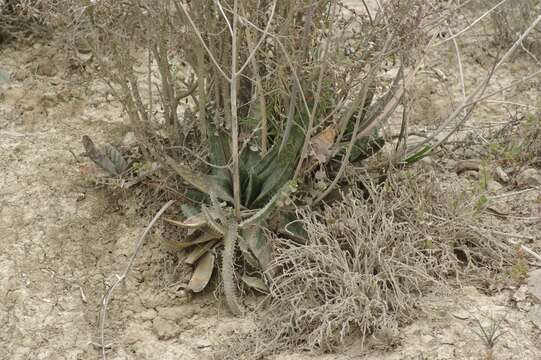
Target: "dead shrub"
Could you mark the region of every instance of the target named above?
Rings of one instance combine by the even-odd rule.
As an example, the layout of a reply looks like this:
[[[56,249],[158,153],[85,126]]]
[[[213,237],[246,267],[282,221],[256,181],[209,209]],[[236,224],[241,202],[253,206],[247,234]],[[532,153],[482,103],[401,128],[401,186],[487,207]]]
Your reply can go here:
[[[541,10],[541,2],[537,0],[522,0],[520,1],[507,1],[497,8],[491,15],[491,19],[493,26],[493,41],[495,45],[504,48],[513,43],[520,35],[532,22]],[[522,45],[530,51],[537,51],[541,50],[537,44],[541,37],[541,28],[538,27],[532,34],[528,40]],[[490,0],[485,3],[485,6],[490,9],[496,6],[501,0]]]
[[[13,40],[27,39],[33,36],[43,36],[49,33],[45,15],[46,9],[45,2],[37,0],[2,0],[0,3],[0,44]]]
[[[274,239],[277,246],[271,270],[270,304],[261,320],[252,355],[256,357],[281,349],[310,350],[331,350],[342,344],[353,334],[359,334],[364,341],[367,335],[380,331],[393,330],[416,316],[416,300],[434,284],[446,284],[470,275],[486,274],[500,269],[511,260],[512,247],[481,237],[470,228],[475,214],[473,208],[466,204],[467,195],[455,189],[442,189],[434,175],[407,172],[391,176],[385,183],[370,191],[369,200],[364,200],[357,191],[344,197],[344,201],[327,207],[321,212],[301,211],[299,215],[309,236],[309,242],[301,244],[278,238]]]
[[[490,133],[487,137],[488,142],[486,146],[489,154],[503,165],[517,168],[533,166],[541,167],[541,114],[537,113],[527,113],[517,117],[512,118],[506,125],[499,129]]]

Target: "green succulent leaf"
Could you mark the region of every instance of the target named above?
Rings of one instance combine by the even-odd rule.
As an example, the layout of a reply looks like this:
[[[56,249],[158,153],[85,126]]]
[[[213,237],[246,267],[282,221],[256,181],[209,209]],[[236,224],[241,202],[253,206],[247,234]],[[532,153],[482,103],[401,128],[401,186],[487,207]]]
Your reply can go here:
[[[105,155],[106,155],[113,164],[117,174],[121,174],[127,170],[128,168],[128,164],[124,158],[121,154],[116,148],[109,144],[105,144],[103,147]]]
[[[164,155],[165,162],[186,182],[198,190],[206,194],[214,193],[219,198],[223,200],[232,202],[233,200],[230,191],[226,188],[221,180],[222,178],[218,178],[198,173],[184,165],[180,164],[170,157],[166,155]]]
[[[255,268],[264,271],[267,267],[271,259],[272,251],[272,247],[265,237],[261,226],[257,225],[252,225],[243,229],[241,235],[241,241],[239,242],[239,246],[243,252],[243,254],[250,265]]]
[[[431,153],[433,148],[429,145],[425,145],[425,146],[415,153],[404,159],[403,162],[408,165],[410,165],[422,159],[427,156]]]

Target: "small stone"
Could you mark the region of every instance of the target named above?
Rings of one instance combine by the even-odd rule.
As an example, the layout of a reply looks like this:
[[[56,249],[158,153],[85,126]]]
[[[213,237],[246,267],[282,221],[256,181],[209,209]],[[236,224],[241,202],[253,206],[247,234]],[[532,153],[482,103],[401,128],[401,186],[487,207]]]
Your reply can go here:
[[[456,169],[457,161],[456,161],[452,159],[443,159],[442,162],[444,166],[447,170],[451,170]]]
[[[179,326],[173,321],[168,320],[158,317],[153,320],[153,330],[160,340],[166,340],[174,338],[178,336],[181,330]]]
[[[150,320],[152,320],[157,317],[158,313],[153,309],[148,309],[144,311],[137,314],[136,317],[145,321]]]
[[[198,338],[194,340],[193,341],[193,346],[194,344],[196,348],[200,349],[207,348],[212,346],[211,342],[208,339],[204,338]]]
[[[537,269],[537,270],[530,272],[528,275],[527,281],[529,293],[534,297],[535,301],[541,303],[541,269]]]
[[[498,182],[493,180],[489,180],[487,184],[487,190],[490,192],[494,193],[502,189],[504,187]]]
[[[135,323],[128,326],[125,333],[123,337],[126,344],[130,345],[138,342],[142,342],[152,336],[148,330],[144,325]]]
[[[481,166],[481,160],[475,159],[471,159],[473,160],[464,160],[457,162],[455,170],[457,174],[460,174],[469,171],[474,171],[478,172],[480,170]]]
[[[532,307],[528,313],[528,319],[539,329],[541,329],[541,305],[536,305]]]
[[[470,318],[470,314],[468,312],[461,310],[457,311],[452,313],[453,318],[454,317],[461,320],[466,320]]]
[[[428,157],[425,157],[418,161],[423,166],[424,166],[428,168],[433,166],[434,162],[432,158]]]
[[[160,317],[169,320],[173,321],[177,321],[183,319],[192,318],[195,313],[195,309],[188,305],[183,306],[163,307],[157,308]]]
[[[476,171],[471,170],[469,171],[464,171],[463,176],[469,179],[476,180],[480,179],[479,178],[479,173]]]
[[[517,178],[517,185],[520,187],[534,187],[541,186],[541,174],[536,169],[530,168],[529,168],[520,173]]]
[[[509,177],[508,175],[500,166],[496,167],[495,172],[496,177],[502,182],[505,183],[509,182]]]
[[[486,209],[498,215],[505,216],[505,215],[509,215],[511,211],[510,210],[509,205],[504,201],[496,201],[492,202],[492,200],[487,207]]]
[[[50,60],[45,60],[37,64],[36,70],[36,74],[39,75],[44,76],[51,77],[56,75],[58,71],[54,63]]]
[[[23,68],[20,68],[15,72],[13,77],[14,77],[15,80],[20,82],[25,80],[30,75],[28,70]]]
[[[137,141],[135,136],[134,132],[130,132],[126,133],[122,141],[123,145],[127,147],[130,147],[136,144]]]
[[[10,80],[10,75],[7,71],[0,69],[0,84],[9,84]]]
[[[527,296],[528,288],[526,285],[521,285],[518,290],[514,293],[512,297],[514,301],[518,302],[522,302],[526,300]]]

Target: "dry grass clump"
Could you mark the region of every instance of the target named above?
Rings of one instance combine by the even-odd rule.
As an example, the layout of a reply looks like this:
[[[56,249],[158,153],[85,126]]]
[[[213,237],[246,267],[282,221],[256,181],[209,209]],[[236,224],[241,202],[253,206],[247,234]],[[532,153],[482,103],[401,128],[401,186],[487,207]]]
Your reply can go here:
[[[35,35],[42,36],[47,33],[45,10],[44,2],[39,0],[0,0],[0,45],[5,42],[17,39],[27,39]]]
[[[503,128],[499,129],[488,136],[488,149],[490,153],[504,165],[524,167],[522,166],[541,166],[541,114],[530,113],[525,115],[520,119],[516,118],[512,119]]]
[[[473,233],[470,226],[474,210],[466,204],[466,195],[454,189],[442,189],[434,175],[407,173],[391,176],[385,183],[371,190],[367,201],[356,190],[341,202],[337,202],[320,212],[300,212],[310,241],[303,245],[276,238],[277,247],[271,272],[270,305],[264,316],[254,356],[270,352],[276,349],[293,348],[297,350],[330,350],[344,343],[348,336],[357,333],[364,339],[368,335],[381,330],[393,329],[414,317],[416,300],[434,283],[442,284],[470,275],[499,270],[510,258],[513,249],[502,243],[492,242]]]
[[[508,0],[495,9],[491,16],[491,20],[493,24],[494,30],[493,40],[495,44],[502,47],[506,47],[514,42],[520,35],[532,22],[541,10],[541,2],[538,0],[530,0],[510,1]],[[541,38],[541,28],[537,28],[532,34],[528,40],[522,44],[529,50],[534,50],[538,51],[541,50],[537,43]],[[489,9],[498,5],[502,0],[491,0],[485,2],[485,6]]]

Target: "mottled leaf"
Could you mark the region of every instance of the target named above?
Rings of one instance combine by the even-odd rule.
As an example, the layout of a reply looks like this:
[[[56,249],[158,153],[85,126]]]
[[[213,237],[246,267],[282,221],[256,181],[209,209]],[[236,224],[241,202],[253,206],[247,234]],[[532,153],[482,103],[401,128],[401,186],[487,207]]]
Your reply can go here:
[[[116,148],[109,144],[104,144],[103,149],[105,154],[113,164],[117,173],[120,174],[127,170],[128,166],[128,164],[121,154]]]
[[[82,139],[83,145],[85,149],[87,156],[95,163],[112,176],[116,176],[120,174],[117,171],[116,167],[112,161],[102,152],[95,146],[93,142],[88,136],[84,135]]]

